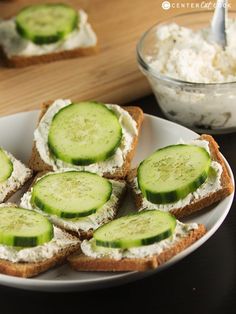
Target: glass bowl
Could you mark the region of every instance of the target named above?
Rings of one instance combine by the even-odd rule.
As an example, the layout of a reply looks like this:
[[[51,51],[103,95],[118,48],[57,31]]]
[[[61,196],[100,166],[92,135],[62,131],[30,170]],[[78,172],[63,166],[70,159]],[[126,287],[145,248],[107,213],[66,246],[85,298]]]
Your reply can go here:
[[[156,31],[159,26],[164,24],[175,23],[196,30],[208,26],[214,13],[210,11],[202,11],[178,15],[156,24],[146,32],[142,36],[137,46],[137,57],[139,66],[141,70],[147,78],[152,88],[154,94],[161,109],[167,118],[171,120],[191,128],[198,132],[202,132],[214,134],[227,133],[236,131],[236,81],[228,83],[193,83],[173,78],[160,74],[148,64],[148,60],[155,55],[156,37]],[[236,11],[229,11],[230,17],[236,18]]]

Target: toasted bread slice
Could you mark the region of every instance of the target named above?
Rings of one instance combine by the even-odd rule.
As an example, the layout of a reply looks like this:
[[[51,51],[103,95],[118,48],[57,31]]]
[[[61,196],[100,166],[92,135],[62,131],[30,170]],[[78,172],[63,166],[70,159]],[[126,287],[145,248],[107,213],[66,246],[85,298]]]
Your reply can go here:
[[[20,36],[17,36],[17,31],[16,33],[12,30],[15,28],[11,24],[5,27],[9,27],[9,32],[8,41],[5,43],[4,39],[0,45],[0,54],[2,58],[5,65],[9,67],[16,67],[18,68],[33,65],[74,58],[85,56],[93,55],[97,53],[99,49],[98,48],[97,40],[93,40],[90,44],[86,43],[81,44],[76,47],[70,49],[66,46],[63,50],[62,47],[56,47],[50,51],[45,50],[40,53],[35,53],[24,55],[14,51],[8,52],[11,43],[14,47],[16,42],[20,42]],[[87,20],[87,14],[83,10],[79,10],[80,15],[78,28],[87,34],[88,30],[92,36],[96,37],[95,33],[90,24]],[[5,22],[10,23],[13,18],[9,17]],[[25,40],[26,39],[22,38],[23,43],[25,44]],[[83,32],[81,37],[85,37]],[[40,49],[40,45],[38,45],[38,49]],[[65,41],[68,39],[66,36]],[[59,42],[60,46],[62,44]],[[2,21],[4,24],[4,20]]]
[[[73,223],[69,225],[65,219],[61,218],[55,219],[57,217],[49,214],[46,214],[50,220],[51,220],[53,224],[64,231],[65,231],[73,236],[78,237],[80,240],[89,239],[93,236],[93,231],[95,231],[91,228],[87,230],[85,230],[77,226],[75,222],[73,226]],[[111,214],[106,217],[100,222],[99,221],[99,226],[108,222],[115,218],[120,207],[121,206],[126,194],[127,189],[127,185],[125,181],[121,180],[114,180],[123,183],[121,190],[117,195],[117,199],[116,201],[109,210],[111,210]],[[43,172],[37,173],[30,187],[29,186],[28,194],[31,190],[31,189],[36,181],[41,177],[47,174],[48,170]],[[34,208],[33,209],[31,204],[30,206],[32,207],[28,209],[31,209],[36,210],[43,214],[45,214],[45,213],[40,210]],[[28,206],[24,206],[22,202],[21,205],[22,207],[26,207]],[[23,195],[22,200],[24,197]]]
[[[56,249],[54,242],[53,249],[52,254],[49,253],[49,247],[46,248],[46,254],[47,258],[37,261],[28,261],[13,262],[6,258],[6,252],[0,248],[1,254],[3,254],[4,258],[0,258],[0,273],[13,276],[22,277],[32,277],[37,275],[65,262],[66,262],[68,256],[74,253],[80,249],[80,245],[81,241],[77,238],[58,228],[54,227],[54,232],[59,232],[58,239],[60,244],[63,237],[67,241],[61,245]],[[17,205],[13,203],[6,203],[0,205],[0,207],[10,206],[11,207],[17,207]],[[35,258],[36,254],[35,250],[33,255],[32,253],[32,257]],[[41,246],[47,245],[49,243],[46,243]],[[27,251],[28,250],[32,249],[27,247]],[[32,248],[34,250],[35,247]],[[48,256],[53,255],[50,257]]]
[[[17,56],[17,55],[9,57],[7,55],[4,51],[2,47],[0,47],[1,53],[2,58],[4,63],[7,67],[14,67],[19,68],[38,64],[47,63],[55,61],[70,59],[84,56],[88,56],[96,54],[99,50],[97,44],[96,46],[88,47],[82,47],[69,50],[66,50],[48,53],[47,54],[31,56]]]
[[[76,244],[61,250],[59,253],[50,258],[43,261],[37,262],[32,262],[28,263],[26,262],[22,262],[14,263],[10,261],[2,259],[0,259],[0,273],[19,277],[31,277],[36,276],[41,273],[46,271],[65,262],[68,256],[79,250],[80,246],[80,242]]]
[[[1,249],[1,243],[0,246],[0,254],[3,254],[4,257],[0,256],[0,273],[14,276],[23,277],[32,277],[37,275],[65,262],[68,256],[74,253],[80,249],[81,242],[78,238],[73,236],[69,234],[63,230],[54,226],[54,235],[56,240],[58,240],[58,247],[56,247],[57,243],[55,241],[52,245],[52,250],[51,254],[49,248],[50,242],[40,245],[39,252],[37,248],[38,247],[26,248],[27,251],[31,249],[35,251],[30,253],[34,261],[27,261],[27,257],[22,254],[21,257],[22,261],[12,261],[9,259],[7,259],[7,251],[5,251],[6,246],[4,245]],[[42,254],[44,246],[47,246],[44,248],[46,255],[45,259],[40,260],[35,260],[38,253]],[[0,207],[10,206],[11,207],[17,207],[17,205],[13,203],[5,203],[0,205]],[[14,255],[14,251],[12,247],[10,249],[10,255]],[[63,239],[66,242],[62,242]]]
[[[114,272],[119,271],[144,271],[152,269],[155,269],[188,247],[195,242],[205,234],[206,230],[204,226],[200,224],[197,229],[192,230],[184,237],[179,240],[174,246],[164,250],[163,252],[158,255],[154,255],[149,257],[141,258],[123,258],[119,260],[114,259],[110,258],[95,258],[89,257],[80,252],[72,255],[68,258],[69,263],[72,268],[78,271],[110,271]]]
[[[210,193],[204,197],[198,199],[194,198],[189,204],[183,207],[170,210],[170,212],[177,218],[185,217],[189,215],[207,207],[221,200],[232,193],[234,189],[233,184],[228,172],[227,168],[220,152],[218,144],[215,141],[212,136],[203,134],[199,139],[208,141],[211,154],[213,160],[218,162],[222,167],[223,171],[221,177],[221,188],[215,192]],[[134,180],[137,174],[137,169],[133,169],[128,176],[128,181],[134,195],[137,208],[139,209],[143,208],[143,197],[141,193],[137,193],[134,184]]]
[[[125,178],[128,173],[130,169],[131,162],[134,155],[135,151],[138,141],[138,136],[134,136],[131,149],[130,150],[127,155],[122,167],[117,169],[114,173],[104,172],[104,176],[108,178],[121,179]],[[32,153],[29,163],[30,168],[34,170],[36,172],[47,171],[51,171],[53,170],[51,166],[47,164],[42,160],[34,142],[33,144]],[[132,117],[136,122],[139,135],[141,127],[143,120],[143,112],[141,108],[134,106],[126,106],[128,107],[123,107],[123,109],[127,110]],[[52,103],[52,101],[50,101],[42,104],[41,109],[39,120],[39,122],[44,115],[49,107]]]
[[[33,174],[31,169],[27,168],[22,162],[17,159],[11,154],[8,152],[4,150],[10,159],[13,165],[13,170],[11,175],[5,182],[1,182],[1,184],[0,203],[4,203],[5,202],[15,193],[24,186],[25,183],[31,178]]]

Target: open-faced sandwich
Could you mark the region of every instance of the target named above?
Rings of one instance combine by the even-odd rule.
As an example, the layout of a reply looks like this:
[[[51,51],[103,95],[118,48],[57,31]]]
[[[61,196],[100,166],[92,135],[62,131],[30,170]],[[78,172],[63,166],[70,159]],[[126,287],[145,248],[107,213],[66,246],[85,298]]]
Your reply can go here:
[[[143,113],[141,109],[135,106],[123,107],[112,104],[105,104],[94,102],[76,102],[74,103],[70,100],[64,100],[60,99],[55,101],[44,104],[41,112],[39,124],[34,133],[34,143],[32,155],[29,164],[34,171],[49,171],[68,168],[93,172],[111,178],[119,179],[125,177],[130,169],[130,165],[135,151],[141,126],[143,119]]]
[[[156,209],[170,212],[178,218],[183,217],[207,207],[221,200],[233,192],[234,187],[217,144],[211,136],[207,135],[202,136],[187,143],[183,143],[169,146],[159,149],[141,163],[138,168],[131,171],[128,180],[134,194],[137,206],[140,210],[147,209]]]
[[[97,37],[87,20],[87,14],[82,10],[77,11],[73,8],[66,4],[51,4],[37,4],[28,6],[24,8],[13,18],[0,21],[0,44],[4,57],[5,62],[8,66],[19,67],[35,64],[76,57],[95,53],[97,49]]]
[[[37,175],[29,190],[22,197],[20,207],[10,204],[1,204],[0,209],[0,273],[25,277],[35,276],[68,259],[72,268],[79,271],[142,271],[156,268],[193,244],[205,234],[206,230],[204,225],[196,223],[182,223],[177,218],[186,216],[221,200],[233,191],[233,184],[217,144],[211,136],[205,135],[191,141],[161,148],[141,162],[138,168],[130,171],[131,161],[135,151],[143,119],[143,111],[138,107],[124,107],[90,101],[73,103],[69,100],[60,99],[43,105],[38,126],[34,133],[34,142],[30,165]],[[0,148],[0,192],[3,191],[2,202],[17,189],[21,187],[31,175],[31,171],[6,151]],[[116,215],[126,192],[126,176],[132,189],[139,212],[116,219]]]
[[[97,229],[92,239],[82,241],[81,246],[81,251],[72,255],[68,258],[69,262],[73,269],[80,271],[142,271],[156,268],[176,255],[192,244],[204,235],[206,231],[204,226],[196,223],[184,224],[178,221],[174,216],[169,213],[156,210],[147,210],[131,215],[122,217],[114,220]]]
[[[79,249],[80,245],[79,239],[69,234],[58,228],[53,226],[51,222],[45,217],[36,212],[17,207],[13,204],[0,204],[0,273],[14,276],[25,277],[32,277],[66,261],[67,257]]]
[[[70,170],[64,171],[50,172],[38,177],[33,185],[28,192],[23,195],[21,202],[22,207],[37,211],[46,216],[53,224],[82,239],[91,237],[95,229],[113,219],[114,219],[124,197],[126,189],[126,185],[125,181],[118,181],[105,178],[93,173],[83,171]]]
[[[32,175],[32,171],[28,168],[21,162],[14,157],[13,155],[2,148],[0,148],[0,203],[4,202],[9,198],[18,190],[30,179]]]

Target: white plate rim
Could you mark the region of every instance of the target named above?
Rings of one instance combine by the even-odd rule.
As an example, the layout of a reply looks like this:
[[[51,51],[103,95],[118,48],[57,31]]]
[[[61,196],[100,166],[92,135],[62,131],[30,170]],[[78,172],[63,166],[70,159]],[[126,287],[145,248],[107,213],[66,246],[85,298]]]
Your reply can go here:
[[[223,213],[210,230],[201,238],[189,247],[166,263],[155,270],[139,273],[141,272],[134,272],[118,273],[114,278],[113,274],[104,278],[97,278],[74,280],[56,280],[52,279],[48,280],[33,278],[26,278],[16,277],[8,275],[0,274],[0,284],[30,290],[38,290],[42,291],[45,290],[49,291],[52,288],[56,288],[56,290],[64,291],[65,289],[74,290],[83,290],[96,289],[96,284],[101,284],[105,286],[114,286],[123,282],[129,282],[149,276],[171,266],[194,251],[206,242],[219,228],[225,219],[231,207],[235,193],[233,193],[227,197],[228,202]],[[183,129],[183,131],[191,132],[193,136],[197,137],[199,134],[189,129],[174,122],[149,114],[144,113],[145,117],[153,119],[160,122],[169,124],[169,125]],[[34,114],[40,112],[37,110],[32,111],[22,112],[11,115],[0,117],[0,121],[4,118],[11,118],[20,116],[26,114]],[[234,178],[233,173],[227,161],[223,156],[226,165],[234,185]]]

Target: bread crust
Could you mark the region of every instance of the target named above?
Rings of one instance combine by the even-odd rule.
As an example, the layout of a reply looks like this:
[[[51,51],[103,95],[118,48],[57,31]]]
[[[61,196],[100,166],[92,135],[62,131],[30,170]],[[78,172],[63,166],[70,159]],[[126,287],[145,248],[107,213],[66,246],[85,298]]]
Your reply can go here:
[[[105,172],[104,176],[111,179],[124,179],[127,175],[130,169],[131,162],[135,152],[141,127],[144,117],[142,109],[138,107],[134,106],[127,106],[122,108],[129,112],[129,113],[136,122],[138,131],[138,135],[134,136],[131,148],[127,155],[123,165],[119,168],[113,173]],[[36,172],[47,171],[53,171],[52,167],[44,162],[41,158],[39,153],[36,147],[35,140],[33,144],[31,159],[30,157],[29,164],[30,168]],[[39,118],[39,123],[42,118],[52,103],[52,101],[48,101],[41,105],[41,110]]]
[[[225,163],[219,150],[219,147],[213,137],[209,135],[204,134],[199,137],[200,140],[204,140],[208,141],[211,154],[213,160],[221,164],[223,170],[221,177],[221,182],[222,188],[215,192],[210,193],[201,199],[195,200],[189,204],[181,208],[170,210],[170,211],[177,219],[182,218],[205,208],[221,200],[232,193],[234,191],[234,187],[228,171]],[[133,193],[135,200],[136,205],[139,210],[142,206],[143,200],[142,194],[136,194],[134,186],[133,181],[137,174],[137,169],[132,169],[128,176],[128,183]]]
[[[27,174],[29,175],[26,175],[22,183],[22,184],[19,185],[19,186],[12,190],[10,190],[4,198],[3,200],[0,200],[0,204],[3,203],[4,203],[19,190],[23,187],[25,183],[31,179],[33,175],[33,171],[30,169],[29,168],[27,169],[31,171]]]
[[[63,249],[57,254],[50,258],[43,261],[31,263],[23,262],[14,263],[10,261],[2,259],[0,259],[0,273],[13,276],[21,277],[25,277],[25,278],[37,276],[37,275],[63,263],[66,262],[67,257],[80,249],[80,245],[79,241],[77,244],[72,245],[68,248]]]
[[[41,55],[29,56],[12,56],[8,58],[3,49],[4,48],[0,48],[2,49],[1,55],[2,53],[4,63],[7,67],[11,67],[20,68],[32,65],[48,63],[50,62],[69,59],[85,56],[90,56],[96,54],[99,50],[98,46],[96,44],[96,46],[84,48],[77,48],[70,50],[65,50]]]
[[[33,173],[31,172],[27,177],[26,175],[24,182],[19,187],[12,190],[8,192],[9,193],[5,196],[4,201],[3,199],[0,203],[4,203],[19,190],[24,186],[24,184],[32,178]]]
[[[191,230],[186,237],[184,237],[177,243],[172,247],[165,250],[160,254],[149,257],[143,258],[124,258],[120,260],[109,258],[94,258],[86,256],[80,252],[70,256],[68,259],[70,265],[74,270],[81,271],[110,271],[114,272],[121,271],[144,271],[152,269],[155,269],[188,247],[202,237],[206,232],[205,225],[199,224],[197,229]]]

